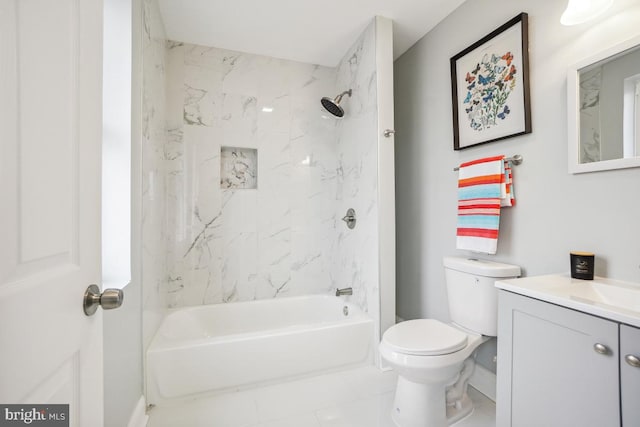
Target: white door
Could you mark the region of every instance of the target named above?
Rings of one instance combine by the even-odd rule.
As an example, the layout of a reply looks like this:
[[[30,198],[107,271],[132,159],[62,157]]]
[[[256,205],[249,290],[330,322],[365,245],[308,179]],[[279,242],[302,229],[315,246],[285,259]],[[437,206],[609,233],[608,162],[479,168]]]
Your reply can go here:
[[[103,425],[102,310],[91,317],[85,316],[82,306],[83,294],[88,285],[100,281],[100,182],[102,43],[102,0],[0,0],[0,403],[49,404],[70,404],[70,426],[93,427]]]

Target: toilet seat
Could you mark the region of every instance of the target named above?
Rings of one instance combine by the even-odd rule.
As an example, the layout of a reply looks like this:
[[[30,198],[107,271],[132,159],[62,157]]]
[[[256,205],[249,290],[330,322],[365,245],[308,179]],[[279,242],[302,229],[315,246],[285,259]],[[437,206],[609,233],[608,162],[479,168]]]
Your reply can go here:
[[[399,323],[391,327],[384,333],[382,341],[387,345],[390,350],[403,354],[423,356],[434,356],[448,354],[456,352],[466,347],[468,339],[468,335],[460,330],[434,319],[417,319]]]

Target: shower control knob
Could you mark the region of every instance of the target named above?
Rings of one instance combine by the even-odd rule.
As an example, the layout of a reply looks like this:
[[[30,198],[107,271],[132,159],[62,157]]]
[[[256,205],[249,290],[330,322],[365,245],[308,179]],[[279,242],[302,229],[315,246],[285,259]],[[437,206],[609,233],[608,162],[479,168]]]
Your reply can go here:
[[[122,305],[124,298],[124,292],[120,289],[105,289],[101,294],[99,287],[92,283],[85,292],[83,302],[83,307],[84,313],[88,316],[94,315],[100,305],[105,310],[118,308]]]
[[[342,219],[347,225],[348,229],[353,229],[356,225],[357,220],[356,219],[356,214],[354,209],[353,208],[349,208],[346,214]]]

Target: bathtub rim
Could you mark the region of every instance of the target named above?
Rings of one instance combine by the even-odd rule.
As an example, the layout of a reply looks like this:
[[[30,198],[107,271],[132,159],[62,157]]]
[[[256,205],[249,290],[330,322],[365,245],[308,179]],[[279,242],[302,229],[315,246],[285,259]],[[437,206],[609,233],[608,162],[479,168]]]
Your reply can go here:
[[[203,346],[210,343],[221,342],[237,342],[263,336],[276,336],[305,331],[336,327],[348,323],[355,324],[373,322],[375,320],[355,304],[335,296],[323,294],[310,294],[306,295],[246,301],[236,301],[228,303],[210,304],[205,305],[181,307],[169,309],[147,348],[147,352],[181,349],[194,346]],[[340,301],[341,305],[349,307],[349,315],[341,319],[292,324],[284,327],[249,331],[229,334],[181,338],[170,338],[162,334],[165,323],[170,320],[171,315],[175,313],[205,311],[219,305],[230,307],[241,305],[259,305],[273,303],[274,300],[283,301],[305,300],[314,299],[319,297],[324,300]]]

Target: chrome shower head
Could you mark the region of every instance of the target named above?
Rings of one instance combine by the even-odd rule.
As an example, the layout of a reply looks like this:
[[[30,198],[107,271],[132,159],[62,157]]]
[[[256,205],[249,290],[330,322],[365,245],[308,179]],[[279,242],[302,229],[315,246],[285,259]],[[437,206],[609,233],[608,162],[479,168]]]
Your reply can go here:
[[[340,118],[344,116],[344,112],[343,108],[339,106],[339,102],[340,103],[344,95],[351,97],[352,93],[352,89],[350,89],[340,94],[333,99],[326,97],[321,98],[321,103],[325,110],[333,115]]]

